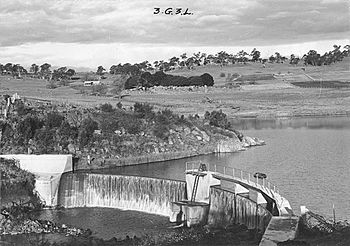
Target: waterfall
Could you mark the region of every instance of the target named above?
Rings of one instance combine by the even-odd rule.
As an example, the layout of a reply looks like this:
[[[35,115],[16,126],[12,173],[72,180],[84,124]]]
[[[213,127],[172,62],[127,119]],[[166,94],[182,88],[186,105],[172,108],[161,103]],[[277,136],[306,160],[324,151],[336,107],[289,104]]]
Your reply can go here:
[[[186,199],[186,183],[179,181],[150,178],[143,177],[99,174],[77,173],[68,173],[63,175],[60,184],[58,203],[59,205],[67,208],[78,207],[102,207],[115,208],[127,210],[134,210],[161,215],[168,216],[171,214],[171,202]]]

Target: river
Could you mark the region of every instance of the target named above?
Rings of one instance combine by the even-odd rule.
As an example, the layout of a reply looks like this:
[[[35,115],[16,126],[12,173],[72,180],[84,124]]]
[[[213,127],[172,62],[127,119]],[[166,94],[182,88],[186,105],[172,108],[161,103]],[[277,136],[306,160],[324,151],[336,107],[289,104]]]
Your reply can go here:
[[[236,153],[220,154],[212,154],[177,160],[93,171],[97,173],[131,175],[184,180],[185,162],[195,160],[238,168],[252,173],[259,172],[265,173],[272,182],[278,186],[281,194],[289,200],[295,213],[300,214],[300,205],[305,205],[311,210],[332,219],[332,207],[334,203],[337,220],[350,220],[350,118],[344,117],[336,118],[304,118],[276,120],[266,120],[246,119],[235,122],[236,128],[241,130],[246,135],[261,138],[267,143],[263,146],[250,148],[249,150]],[[88,223],[90,229],[97,232],[96,236],[107,238],[114,236],[133,235],[138,235],[163,228],[168,226],[166,217],[153,215],[145,216],[137,212],[127,212],[116,209],[86,208],[79,208],[66,210],[60,213],[45,211],[41,214],[42,218],[52,219],[56,221],[82,227]],[[114,224],[120,225],[111,229]],[[127,217],[140,219],[134,220]],[[157,226],[158,223],[163,226]]]

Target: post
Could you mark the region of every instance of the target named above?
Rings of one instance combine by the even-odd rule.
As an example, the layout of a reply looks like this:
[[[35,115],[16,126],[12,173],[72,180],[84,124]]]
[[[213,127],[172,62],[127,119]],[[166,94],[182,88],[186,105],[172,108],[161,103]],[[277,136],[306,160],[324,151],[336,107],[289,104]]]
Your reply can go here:
[[[2,184],[2,178],[1,180],[2,173],[0,169],[0,211],[2,207],[2,196],[1,192]]]
[[[256,176],[256,186],[258,186],[258,176]]]
[[[336,220],[335,213],[335,207],[333,202],[333,222],[335,226],[336,221],[334,220]]]
[[[243,171],[241,169],[241,180],[243,180]]]
[[[248,183],[250,183],[250,173],[248,173]]]

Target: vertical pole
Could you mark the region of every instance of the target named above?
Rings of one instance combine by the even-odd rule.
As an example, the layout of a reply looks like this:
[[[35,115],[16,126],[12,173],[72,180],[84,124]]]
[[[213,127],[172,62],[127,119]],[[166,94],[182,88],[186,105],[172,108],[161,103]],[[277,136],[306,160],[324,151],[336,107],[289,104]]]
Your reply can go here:
[[[250,183],[250,173],[248,173],[248,183]]]
[[[333,203],[333,221],[334,225],[336,222],[335,211],[335,207]]]
[[[243,171],[241,169],[241,180],[243,180]]]
[[[256,178],[256,185],[258,185],[258,175]]]
[[[2,207],[2,197],[1,193],[2,183],[2,178],[1,177],[2,173],[0,169],[0,211]]]

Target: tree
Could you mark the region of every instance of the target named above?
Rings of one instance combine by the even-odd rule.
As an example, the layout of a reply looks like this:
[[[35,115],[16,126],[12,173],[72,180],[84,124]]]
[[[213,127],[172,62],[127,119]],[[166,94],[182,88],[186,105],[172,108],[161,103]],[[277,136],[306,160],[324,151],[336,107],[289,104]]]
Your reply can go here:
[[[76,74],[75,70],[73,69],[68,69],[66,73],[66,75],[70,78]]]
[[[97,69],[97,70],[96,74],[101,76],[105,73],[103,72],[106,71],[103,67],[104,66],[99,66]]]
[[[260,51],[259,51],[255,48],[254,48],[251,53],[250,55],[252,58],[251,60],[254,62],[258,61],[260,57],[261,54]]]
[[[320,56],[317,52],[318,51],[312,50],[311,49],[308,53],[303,56],[304,61],[305,65],[309,65],[316,66],[318,62],[318,60]]]
[[[37,75],[37,74],[39,71],[39,66],[35,64],[32,64],[30,68],[30,72],[36,75]]]
[[[59,68],[52,73],[52,80],[55,80],[60,81],[66,79],[67,79],[66,70],[67,72],[67,67],[61,67]]]
[[[12,74],[13,72],[13,64],[12,63],[8,63],[6,64],[5,64],[4,68],[4,72],[7,74]]]
[[[279,52],[275,52],[275,61],[276,63],[280,63],[282,59],[282,57]]]
[[[237,56],[237,61],[242,63],[247,64],[245,63],[249,60],[248,59],[246,56],[249,54],[243,50],[242,50],[238,52],[236,56]]]
[[[272,63],[276,61],[276,58],[272,55],[267,59],[270,60],[268,61]]]
[[[40,68],[40,74],[42,78],[50,80],[51,78],[51,72],[50,67],[51,69],[51,65],[47,63],[45,63],[41,65]]]
[[[295,65],[297,65],[299,63],[300,59],[301,58],[297,57],[293,54],[291,54],[290,59],[290,64]]]

